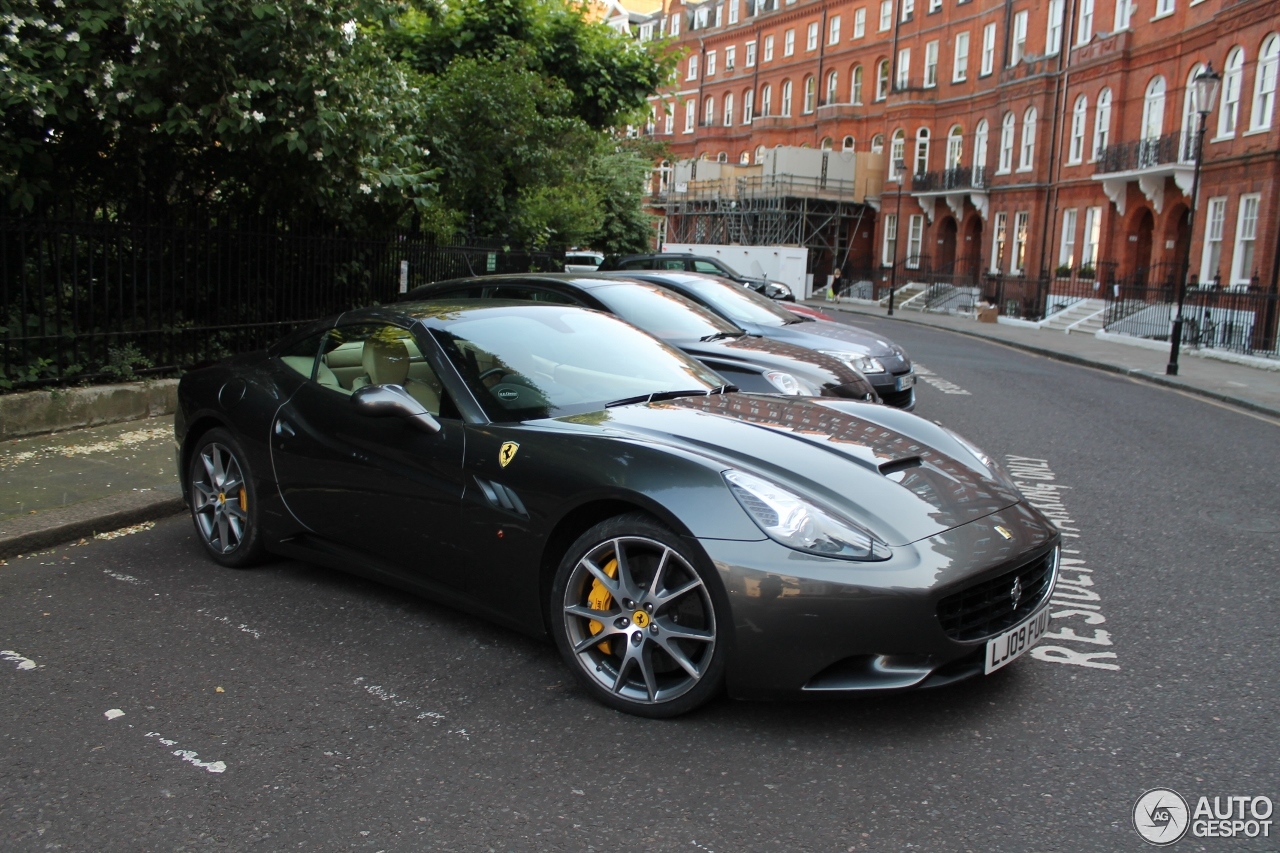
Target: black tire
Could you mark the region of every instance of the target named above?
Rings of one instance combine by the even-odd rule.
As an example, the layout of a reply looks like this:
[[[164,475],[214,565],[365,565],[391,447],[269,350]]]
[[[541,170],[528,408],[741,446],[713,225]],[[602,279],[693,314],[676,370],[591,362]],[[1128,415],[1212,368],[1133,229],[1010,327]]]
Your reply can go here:
[[[617,710],[644,717],[670,718],[700,707],[720,692],[729,651],[726,636],[731,626],[727,601],[713,568],[678,535],[647,515],[636,513],[611,518],[592,527],[569,548],[558,567],[551,589],[550,612],[553,637],[569,668],[594,698]]]
[[[192,453],[188,473],[188,502],[197,535],[206,552],[216,562],[229,568],[248,568],[261,562],[267,553],[263,544],[256,484],[245,454],[233,434],[223,428],[215,428],[200,436]]]

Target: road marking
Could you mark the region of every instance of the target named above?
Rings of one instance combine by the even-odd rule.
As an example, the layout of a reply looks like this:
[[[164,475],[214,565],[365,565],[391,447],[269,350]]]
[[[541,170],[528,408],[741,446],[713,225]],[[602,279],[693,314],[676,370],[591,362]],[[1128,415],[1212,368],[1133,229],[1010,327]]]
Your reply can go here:
[[[244,624],[235,624],[227,617],[215,616],[205,609],[199,609],[195,612],[208,616],[217,622],[228,625],[252,636],[256,639],[261,639],[262,633],[258,630],[250,627]]]
[[[1109,631],[1092,627],[1106,623],[1106,617],[1101,612],[1101,597],[1094,588],[1093,571],[1080,556],[1080,549],[1066,545],[1077,545],[1081,535],[1076,521],[1070,516],[1063,500],[1062,491],[1071,487],[1056,482],[1056,475],[1049,466],[1047,460],[1013,455],[1006,455],[1006,468],[1027,500],[1059,528],[1064,540],[1058,579],[1051,596],[1051,618],[1055,620],[1079,619],[1090,628],[1065,627],[1043,635],[1044,639],[1084,644],[1080,647],[1065,645],[1038,645],[1031,650],[1031,655],[1039,660],[1111,671],[1120,670],[1116,652],[1100,650],[1114,646]]]
[[[143,582],[137,578],[130,575],[115,572],[111,570],[104,569],[103,573],[112,578],[120,581],[136,585],[142,584]]]
[[[18,652],[10,650],[0,650],[0,659],[15,663],[18,670],[33,670],[37,668],[37,664],[32,660],[21,655]]]
[[[224,761],[200,761],[196,752],[189,750],[178,749],[171,752],[171,754],[194,766],[212,773],[221,774],[228,768]],[[147,732],[144,736],[148,738],[156,738],[159,743],[167,747],[176,745],[178,741],[164,738],[159,732]]]
[[[970,392],[951,382],[942,378],[916,360],[913,364],[914,371],[924,382],[947,394],[958,395],[970,395]]]
[[[432,726],[437,726],[448,718],[438,712],[429,710],[424,710],[409,700],[401,697],[380,685],[367,684],[364,677],[357,677],[353,683],[361,688],[371,695],[385,702],[389,702],[396,707],[406,707],[417,712],[416,720],[431,720]],[[470,733],[465,729],[448,729],[448,734],[456,734],[469,741]]]

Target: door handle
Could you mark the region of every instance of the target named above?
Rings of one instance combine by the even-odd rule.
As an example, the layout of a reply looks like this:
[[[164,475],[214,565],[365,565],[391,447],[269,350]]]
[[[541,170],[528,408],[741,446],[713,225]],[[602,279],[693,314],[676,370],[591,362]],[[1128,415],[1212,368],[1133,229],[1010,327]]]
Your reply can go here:
[[[282,419],[278,419],[276,422],[274,431],[277,436],[286,435],[292,437],[296,435],[294,428],[289,423]]]

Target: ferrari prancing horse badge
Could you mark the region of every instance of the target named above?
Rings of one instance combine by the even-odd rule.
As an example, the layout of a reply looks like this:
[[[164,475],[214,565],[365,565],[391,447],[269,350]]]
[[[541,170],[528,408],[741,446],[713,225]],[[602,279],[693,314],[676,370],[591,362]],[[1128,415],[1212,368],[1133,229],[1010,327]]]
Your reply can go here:
[[[501,467],[505,468],[514,458],[519,447],[519,443],[509,441],[502,443],[499,454],[499,459]]]

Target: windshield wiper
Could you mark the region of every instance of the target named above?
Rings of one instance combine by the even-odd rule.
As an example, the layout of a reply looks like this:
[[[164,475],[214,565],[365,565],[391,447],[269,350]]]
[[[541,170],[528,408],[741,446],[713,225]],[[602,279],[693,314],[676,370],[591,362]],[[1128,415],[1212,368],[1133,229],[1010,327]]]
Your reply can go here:
[[[613,401],[606,404],[605,408],[615,407],[639,403],[646,403],[690,396],[707,396],[713,394],[720,394],[739,390],[736,386],[726,384],[709,390],[700,389],[667,391],[638,395]]]
[[[719,332],[704,336],[699,339],[700,342],[711,342],[728,338],[736,338],[746,335],[746,332],[742,330],[736,330],[731,332]]]

